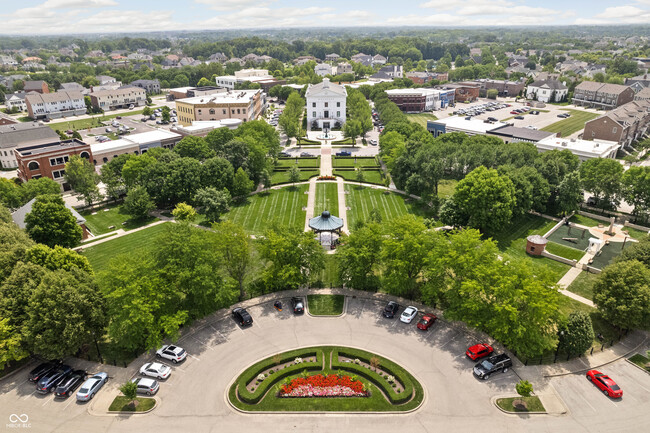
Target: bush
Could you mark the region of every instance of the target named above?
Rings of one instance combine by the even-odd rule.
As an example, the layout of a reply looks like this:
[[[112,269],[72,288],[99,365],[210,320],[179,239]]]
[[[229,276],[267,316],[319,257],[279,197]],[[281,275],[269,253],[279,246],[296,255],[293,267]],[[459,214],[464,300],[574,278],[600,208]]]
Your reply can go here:
[[[592,321],[589,315],[581,311],[573,311],[569,316],[566,325],[561,331],[560,338],[558,344],[558,349],[570,355],[579,355],[583,353],[591,347],[594,337]]]
[[[525,397],[530,397],[533,391],[533,387],[531,383],[529,381],[525,380],[520,380],[516,385],[516,391],[520,396]]]

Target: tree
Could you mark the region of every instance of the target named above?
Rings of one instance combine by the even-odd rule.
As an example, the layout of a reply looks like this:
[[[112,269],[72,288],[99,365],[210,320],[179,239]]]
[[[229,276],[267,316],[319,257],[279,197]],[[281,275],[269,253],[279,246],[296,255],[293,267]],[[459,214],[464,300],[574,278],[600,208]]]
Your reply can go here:
[[[196,204],[202,207],[203,214],[204,214],[209,222],[217,222],[223,214],[227,212],[230,204],[231,196],[227,189],[219,190],[213,187],[206,187],[197,191],[194,200]]]
[[[498,90],[496,89],[488,89],[487,92],[487,98],[496,100],[496,99],[498,95]]]
[[[29,353],[23,346],[22,336],[9,324],[9,319],[0,317],[0,372],[11,362],[20,360],[29,356]]]
[[[562,215],[567,215],[575,211],[579,210],[580,203],[584,200],[584,196],[578,171],[574,171],[566,175],[566,176],[561,182],[558,189],[557,201],[556,201],[558,209]]]
[[[616,259],[616,262],[619,262],[633,260],[638,260],[650,268],[650,237],[647,236],[638,242],[632,244],[628,247],[626,247]]]
[[[218,156],[224,156],[225,144],[234,139],[235,135],[233,131],[226,127],[222,127],[213,130],[206,135],[205,140],[211,149],[215,151]]]
[[[300,181],[300,169],[296,166],[294,165],[289,169],[288,174],[289,174],[288,178],[289,182],[293,184],[294,188],[296,183]]]
[[[289,95],[284,109],[278,120],[278,124],[286,135],[290,138],[293,137],[297,137],[300,125],[300,118],[303,113],[305,105],[305,100],[296,92],[294,92]]]
[[[93,275],[93,270],[87,258],[75,251],[56,245],[54,249],[42,244],[37,244],[26,251],[24,262],[33,263],[53,271],[60,269],[68,271],[74,268],[79,269],[89,274]]]
[[[637,216],[647,213],[650,209],[650,167],[644,167],[632,166],[622,174],[622,189],[621,194],[627,203],[634,206],[633,214]]]
[[[202,78],[198,81],[197,86],[200,87],[210,86],[214,85],[214,82],[204,77],[200,77]]]
[[[247,173],[240,167],[235,174],[233,182],[232,195],[235,197],[242,197],[246,195],[252,191],[254,187],[254,183],[249,177]]]
[[[380,284],[377,270],[380,264],[381,251],[383,236],[381,224],[374,222],[370,222],[356,229],[348,236],[342,239],[341,246],[337,248],[337,252],[335,257],[338,264],[339,280],[346,286],[354,289],[361,290],[378,291]]]
[[[356,145],[356,138],[361,135],[362,131],[361,129],[361,125],[359,121],[355,119],[349,119],[345,124],[343,128],[344,136],[351,138]]]
[[[33,204],[31,210],[25,217],[26,230],[29,235],[34,241],[53,247],[57,245],[70,248],[75,246],[81,241],[83,232],[72,213],[65,205],[61,197],[53,195],[39,196]]]
[[[594,284],[593,289],[594,293],[593,300],[605,320],[622,329],[650,329],[650,268],[637,260],[628,261],[618,262],[606,267]]]
[[[357,182],[361,185],[365,180],[364,172],[363,171],[360,167],[356,169],[356,173],[355,178]]]
[[[32,199],[40,195],[52,194],[56,195],[60,194],[61,187],[59,183],[46,177],[35,179],[31,179],[22,185],[20,192],[22,199],[22,203],[26,203]]]
[[[272,185],[272,177],[270,172],[268,169],[264,169],[266,170],[263,170],[260,176],[260,182],[265,190],[268,190]]]
[[[142,186],[136,186],[129,190],[124,201],[123,208],[126,213],[136,220],[145,220],[149,215],[149,213],[155,209],[155,205],[151,199],[146,189]]]
[[[178,203],[172,212],[173,217],[178,221],[182,221],[192,223],[196,218],[197,212],[192,206],[182,202]]]
[[[22,191],[16,184],[8,179],[4,178],[0,178],[0,204],[1,204],[9,208],[17,208],[21,206],[23,202],[21,196]],[[60,186],[59,188],[57,184],[57,194],[60,190]]]
[[[558,346],[558,350],[562,351],[570,355],[580,355],[589,349],[592,345],[594,337],[593,327],[591,317],[587,314],[581,311],[575,311],[570,313],[567,322],[560,330],[560,336]]]
[[[151,116],[152,112],[151,108],[147,106],[145,106],[142,111],[143,116],[147,117],[150,116]]]
[[[137,383],[130,380],[120,386],[119,389],[126,398],[130,400],[129,404],[134,405],[137,397],[137,393],[138,387]]]
[[[186,136],[174,147],[174,151],[182,157],[190,157],[202,161],[215,156],[215,152],[211,149],[202,137]]]
[[[65,165],[65,179],[70,185],[73,190],[82,196],[88,207],[101,197],[97,185],[99,178],[92,163],[87,159],[74,154]]]
[[[580,177],[584,189],[593,193],[597,200],[607,203],[612,201],[616,201],[621,192],[623,169],[622,165],[616,160],[607,158],[594,158],[583,162],[580,167]]]
[[[241,225],[228,221],[224,221],[213,226],[219,240],[216,247],[223,258],[223,265],[230,278],[235,281],[239,289],[239,301],[246,299],[245,285],[245,281],[252,268],[252,250],[249,236]]]
[[[213,187],[220,190],[224,188],[231,190],[233,186],[234,172],[232,164],[226,159],[222,157],[213,157],[205,160],[202,165],[200,174],[201,180],[201,185],[204,187]]]
[[[163,106],[162,109],[161,120],[168,123],[169,122],[171,117],[170,112],[171,111],[169,107],[167,106]]]
[[[533,387],[532,385],[529,381],[521,379],[516,385],[516,391],[520,396],[525,397],[530,397],[533,392]]]

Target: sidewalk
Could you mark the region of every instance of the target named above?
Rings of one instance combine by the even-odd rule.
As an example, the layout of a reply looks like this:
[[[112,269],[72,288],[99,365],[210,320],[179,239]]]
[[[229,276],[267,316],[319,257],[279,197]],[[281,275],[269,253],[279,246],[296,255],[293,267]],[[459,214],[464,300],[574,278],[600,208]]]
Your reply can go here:
[[[346,197],[343,178],[337,176],[337,185],[338,201],[339,217],[343,219],[343,224],[342,231],[347,234],[349,234],[348,222],[347,218]]]
[[[316,196],[316,177],[310,179],[309,183],[308,198],[305,221],[304,231],[308,233],[311,229],[309,227],[309,220],[314,217],[314,213]]]

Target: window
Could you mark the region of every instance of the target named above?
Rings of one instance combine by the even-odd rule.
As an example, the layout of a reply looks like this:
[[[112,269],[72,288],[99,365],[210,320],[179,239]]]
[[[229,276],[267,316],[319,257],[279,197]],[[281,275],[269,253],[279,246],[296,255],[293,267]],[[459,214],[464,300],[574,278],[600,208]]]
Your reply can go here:
[[[316,107],[316,103],[314,101],[312,104],[313,109],[314,108]]]
[[[340,107],[340,102],[337,102],[337,107]]]
[[[89,153],[85,151],[84,151],[80,153],[80,157],[87,159],[89,159]],[[68,157],[66,156],[65,158],[67,162],[68,158]]]
[[[238,108],[237,110],[237,114],[241,114],[241,109]]]
[[[337,115],[335,116],[340,117],[341,116],[340,113],[340,111],[337,111]]]
[[[28,169],[31,171],[37,170],[39,169],[39,165],[38,162],[33,161],[28,164]]]
[[[327,109],[328,105],[328,102],[325,102],[324,104],[324,108],[325,106]]]
[[[311,114],[314,114],[311,116],[315,118],[317,115],[316,111],[315,111]]]
[[[52,174],[54,179],[58,179],[63,177],[65,173],[65,170],[60,170],[56,171],[53,171]]]
[[[215,110],[214,109],[210,109],[209,112],[210,115],[214,115],[215,114]]]
[[[612,133],[617,133],[617,127],[615,127],[612,129]]]
[[[226,109],[223,109],[223,113],[224,115],[227,114],[226,111]]]

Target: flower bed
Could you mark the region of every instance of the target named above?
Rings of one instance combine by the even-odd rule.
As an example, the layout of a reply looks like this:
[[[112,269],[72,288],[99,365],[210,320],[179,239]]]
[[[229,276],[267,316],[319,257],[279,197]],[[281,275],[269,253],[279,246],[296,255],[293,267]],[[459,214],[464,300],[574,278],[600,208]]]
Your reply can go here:
[[[327,397],[365,397],[369,396],[369,392],[365,389],[365,385],[360,381],[347,375],[339,375],[333,374],[325,376],[320,374],[310,376],[296,378],[281,386],[278,396],[285,398]]]

